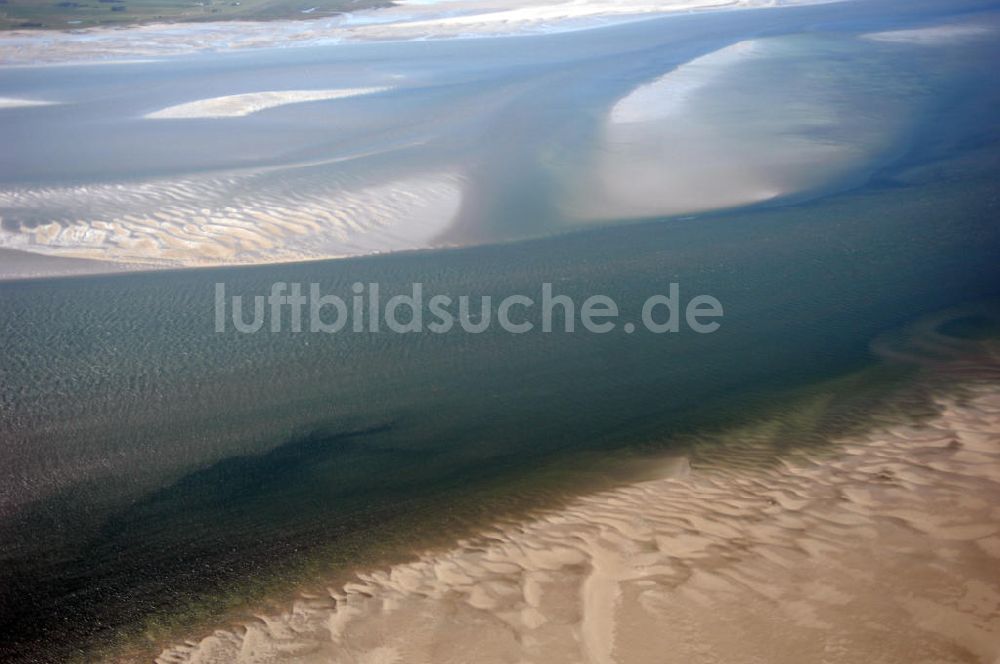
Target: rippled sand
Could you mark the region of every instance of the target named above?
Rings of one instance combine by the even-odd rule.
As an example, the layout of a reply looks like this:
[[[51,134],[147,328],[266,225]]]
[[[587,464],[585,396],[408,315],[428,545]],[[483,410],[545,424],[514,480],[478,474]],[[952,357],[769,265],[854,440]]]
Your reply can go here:
[[[896,358],[923,363],[922,394],[903,397],[868,432],[815,448],[801,447],[778,454],[781,422],[765,423],[695,440],[687,453],[649,463],[649,480],[577,499],[566,507],[519,525],[497,527],[445,551],[428,552],[414,562],[359,575],[356,582],[302,599],[287,611],[169,648],[156,660],[161,664],[243,662],[536,662],[555,663],[704,662],[972,662],[993,663],[1000,654],[1000,403],[1000,345],[987,345],[972,355],[955,353],[967,346],[937,335],[931,322],[916,345],[890,344]],[[923,403],[929,391],[938,414],[919,422],[905,415],[909,398]]]
[[[461,200],[461,179],[453,173],[429,173],[378,184],[336,180],[319,169],[302,173],[292,172],[289,176],[245,173],[128,183],[0,190],[0,208],[5,208],[0,247],[53,256],[83,258],[151,266],[185,266],[294,261],[429,247],[456,216]]]
[[[217,97],[179,104],[150,113],[144,116],[149,119],[178,119],[242,117],[264,110],[290,104],[353,97],[385,91],[387,87],[371,87],[367,88],[311,90],[266,91]]]

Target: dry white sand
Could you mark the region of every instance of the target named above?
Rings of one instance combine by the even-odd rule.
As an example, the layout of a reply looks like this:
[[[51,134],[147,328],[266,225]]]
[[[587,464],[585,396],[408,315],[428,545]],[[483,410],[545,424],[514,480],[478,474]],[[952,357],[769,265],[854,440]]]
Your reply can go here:
[[[427,552],[414,562],[360,574],[356,582],[304,597],[286,611],[170,647],[159,656],[157,663],[487,663],[710,663],[803,664],[997,662],[1000,647],[1000,355],[995,343],[975,356],[929,363],[926,389],[936,391],[937,415],[918,423],[890,410],[871,431],[816,448],[779,451],[782,422],[766,422],[701,441],[687,457],[663,457],[653,479],[586,497],[526,523],[496,527],[445,551]],[[905,351],[925,353],[934,340]]]
[[[0,247],[50,256],[92,259],[124,264],[173,267],[297,261],[431,247],[456,217],[462,198],[462,180],[452,172],[425,173],[377,183],[354,181],[339,182],[318,170],[302,176],[293,192],[280,179],[250,172],[130,183],[44,188],[14,188],[0,191],[0,209],[13,210],[0,231]]]
[[[353,97],[387,91],[388,87],[370,87],[341,89],[266,91],[231,95],[198,100],[168,107],[145,115],[146,119],[178,119],[243,117],[260,111],[285,105],[314,101],[329,100]]]

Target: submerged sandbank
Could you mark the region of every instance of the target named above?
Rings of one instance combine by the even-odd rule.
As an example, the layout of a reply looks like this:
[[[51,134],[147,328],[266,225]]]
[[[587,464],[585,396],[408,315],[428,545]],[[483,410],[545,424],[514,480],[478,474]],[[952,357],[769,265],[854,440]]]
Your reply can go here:
[[[903,141],[915,110],[922,103],[917,76],[900,61],[890,85],[882,73],[889,64],[866,53],[867,43],[850,36],[791,36],[743,40],[689,61],[632,90],[609,109],[593,158],[584,162],[577,180],[568,185],[564,209],[571,218],[588,221],[689,214],[822,191],[843,182],[855,180]]]

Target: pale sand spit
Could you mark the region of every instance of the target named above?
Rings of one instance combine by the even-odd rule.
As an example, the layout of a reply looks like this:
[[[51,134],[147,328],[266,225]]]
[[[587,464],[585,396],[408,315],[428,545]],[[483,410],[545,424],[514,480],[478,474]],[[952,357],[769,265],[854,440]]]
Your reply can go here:
[[[578,499],[562,508],[518,525],[497,526],[446,551],[425,552],[417,561],[359,574],[356,582],[301,598],[288,610],[166,648],[156,661],[160,664],[298,663],[619,663],[828,663],[997,662],[1000,647],[1000,351],[996,343],[978,354],[925,369],[926,390],[935,396],[937,415],[920,421],[904,416],[907,396],[867,431],[825,446],[777,451],[781,424],[751,426],[698,442],[684,457],[664,457],[658,478]]]
[[[347,98],[373,94],[386,91],[388,87],[306,90],[265,91],[224,96],[194,101],[168,107],[145,115],[146,119],[180,119],[244,117],[268,109],[286,105],[307,102]]]
[[[621,124],[661,121],[684,111],[695,92],[706,87],[723,74],[727,67],[741,60],[762,53],[761,41],[748,40],[736,43],[687,62],[651,82],[637,88],[616,103],[609,113],[608,122],[614,125]]]
[[[42,106],[54,105],[59,102],[6,97],[0,97],[0,109],[16,108]]]

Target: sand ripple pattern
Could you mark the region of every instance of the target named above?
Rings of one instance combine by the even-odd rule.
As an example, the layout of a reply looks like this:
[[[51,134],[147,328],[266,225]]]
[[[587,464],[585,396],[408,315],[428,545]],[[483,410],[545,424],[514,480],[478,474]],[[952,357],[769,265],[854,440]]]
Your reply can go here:
[[[936,394],[937,416],[919,422],[890,412],[870,432],[819,450],[801,450],[775,459],[775,426],[748,427],[696,445],[688,456],[666,459],[657,479],[579,499],[566,508],[525,524],[498,527],[447,552],[428,553],[417,561],[366,574],[325,596],[303,597],[287,614],[262,616],[239,631],[224,631],[165,650],[159,664],[243,662],[376,662],[715,663],[995,662],[1000,650],[1000,408],[1000,349],[985,360],[948,368],[963,380],[960,397],[952,387]]]
[[[235,174],[125,183],[0,190],[0,246],[43,254],[149,265],[176,266],[272,262],[331,257],[427,247],[450,223],[458,209],[461,194],[459,177],[445,172],[416,175],[374,184],[357,179],[337,178],[322,169],[291,169],[277,173]]]

